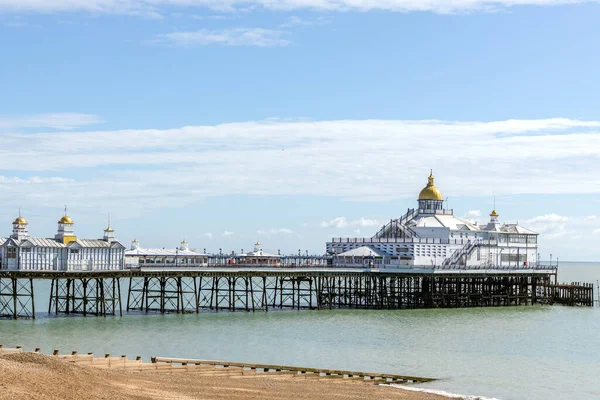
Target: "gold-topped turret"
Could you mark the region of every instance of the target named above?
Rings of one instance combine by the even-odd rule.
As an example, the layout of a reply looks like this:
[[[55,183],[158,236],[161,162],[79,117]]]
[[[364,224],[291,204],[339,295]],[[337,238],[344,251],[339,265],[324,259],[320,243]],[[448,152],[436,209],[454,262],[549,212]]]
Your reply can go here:
[[[18,225],[27,225],[28,223],[25,218],[23,218],[20,214],[19,216],[13,223],[13,224]]]
[[[488,215],[491,217],[498,217],[499,215],[495,209]]]
[[[433,200],[442,201],[443,199],[442,193],[440,191],[435,185],[432,169],[428,178],[428,182],[425,188],[422,189],[419,195],[419,200]]]
[[[58,223],[63,224],[74,224],[74,222],[69,216],[65,215],[58,221]]]

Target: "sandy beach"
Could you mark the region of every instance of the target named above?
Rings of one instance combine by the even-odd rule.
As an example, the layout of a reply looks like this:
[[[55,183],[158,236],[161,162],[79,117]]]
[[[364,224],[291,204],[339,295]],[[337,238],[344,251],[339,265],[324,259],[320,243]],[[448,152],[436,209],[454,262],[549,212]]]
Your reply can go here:
[[[296,399],[304,400],[323,399],[396,399],[413,400],[444,399],[440,396],[407,391],[360,381],[339,381],[331,379],[304,379],[287,375],[212,376],[195,372],[179,373],[166,373],[153,371],[139,372],[130,372],[100,369],[88,366],[76,365],[48,356],[30,353],[0,355],[0,399],[13,400],[38,399],[43,400],[84,399],[88,400],[105,399],[117,400],[122,399],[167,399],[171,400],[196,399]]]

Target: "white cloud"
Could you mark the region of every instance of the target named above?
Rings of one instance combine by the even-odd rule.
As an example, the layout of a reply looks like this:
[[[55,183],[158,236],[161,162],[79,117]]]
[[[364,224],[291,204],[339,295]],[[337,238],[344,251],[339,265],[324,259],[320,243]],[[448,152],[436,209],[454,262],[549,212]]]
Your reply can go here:
[[[224,231],[221,236],[224,237],[229,237],[233,235],[234,233],[235,232],[225,231]]]
[[[553,213],[535,217],[526,221],[528,225],[526,226],[540,234],[544,237],[550,239],[561,237],[569,233],[567,229],[567,224],[569,217],[561,216]]]
[[[24,128],[50,128],[64,130],[69,130],[88,125],[96,124],[103,121],[96,115],[75,113],[47,113],[45,114],[29,115],[14,117],[0,117],[0,131],[5,130],[16,130]],[[2,0],[0,0],[1,5]]]
[[[600,171],[600,133],[596,129],[600,122],[562,119],[479,122],[378,120],[342,121],[268,121],[224,124],[215,126],[191,126],[166,130],[76,131],[12,133],[3,134],[0,150],[0,170],[9,170],[20,178],[3,177],[1,181],[0,201],[12,201],[18,196],[22,205],[69,201],[74,206],[109,208],[121,208],[134,203],[137,210],[152,207],[192,204],[205,197],[243,194],[248,195],[293,195],[334,196],[351,200],[388,200],[415,197],[426,182],[429,169],[433,167],[437,185],[445,196],[484,196],[516,194],[600,193],[600,185],[589,181],[589,171]],[[321,223],[325,227],[375,227],[383,222],[366,218],[351,221],[343,217]],[[52,190],[39,190],[24,184],[20,180],[36,182],[32,175],[49,175],[61,178],[39,178]],[[416,148],[426,148],[428,156],[426,164],[420,152],[405,152],[407,143]],[[403,156],[402,167],[394,161],[401,152]]]
[[[568,217],[562,216],[552,213],[553,214],[548,214],[540,216],[535,217],[528,220],[528,223],[533,224],[540,223],[563,224],[567,222],[568,221]]]
[[[526,5],[537,6],[548,6],[581,3],[594,3],[598,0],[424,0],[420,1],[414,0],[280,0],[276,1],[270,0],[0,0],[0,10],[15,12],[38,12],[42,13],[59,12],[72,12],[83,11],[95,13],[112,13],[142,15],[154,17],[159,16],[162,9],[168,7],[177,7],[181,9],[202,8],[210,8],[222,11],[248,10],[258,7],[274,10],[300,10],[305,9],[327,11],[363,11],[378,10],[401,12],[422,11],[440,13],[447,13],[481,11],[488,11],[510,7]]]
[[[297,16],[292,16],[287,19],[288,20],[279,26],[285,28],[290,28],[304,26],[322,25],[328,22],[323,16],[311,19],[301,18]]]
[[[372,227],[381,225],[381,223],[374,219],[369,219],[361,217],[360,219],[348,221],[347,217],[337,217],[333,219],[328,221],[322,221],[320,226],[324,228],[336,228],[357,227]]]
[[[541,234],[543,238],[551,240],[557,238],[563,240],[568,237],[571,238],[589,236],[589,232],[597,233],[598,222],[596,220],[595,216],[563,216],[553,213],[532,218],[526,221],[526,226]]]
[[[208,232],[203,235],[210,240],[214,239],[213,238],[213,234],[210,232]]]
[[[240,28],[236,29],[214,30],[202,30],[190,32],[176,32],[158,35],[156,40],[152,43],[180,46],[181,47],[193,47],[211,45],[240,46],[272,47],[289,45],[290,41],[281,37],[285,34],[283,31],[258,28]]]
[[[286,235],[290,235],[293,234],[293,230],[286,228],[270,228],[272,229],[264,230],[259,230],[258,229],[257,234],[263,236],[272,236],[282,234]]]
[[[565,216],[552,213],[534,217],[525,221],[523,225],[528,228],[532,229],[540,234],[538,242],[540,254],[542,252],[542,258],[547,259],[551,253],[562,259],[597,260],[597,239],[596,235],[600,233],[600,227],[596,219],[585,216]]]
[[[4,176],[0,175],[0,183],[17,184],[45,184],[66,183],[75,182],[75,180],[67,178],[57,177],[42,177],[34,176],[29,178],[9,177]]]
[[[334,227],[335,228],[344,228],[349,225],[348,224],[347,219],[344,217],[337,217],[329,221],[322,221],[320,225],[321,227],[326,228]]]
[[[470,210],[465,213],[464,218],[467,219],[472,220],[476,220],[481,217],[481,211],[479,210]]]

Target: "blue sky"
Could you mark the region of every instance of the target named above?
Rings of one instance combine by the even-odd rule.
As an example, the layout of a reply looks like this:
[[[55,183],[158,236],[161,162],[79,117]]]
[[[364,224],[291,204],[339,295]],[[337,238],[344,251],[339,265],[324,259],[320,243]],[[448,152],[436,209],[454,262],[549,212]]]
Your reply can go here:
[[[109,211],[119,239],[127,244],[135,236],[147,247],[175,246],[184,237],[195,247],[211,251],[248,249],[259,238],[268,250],[323,252],[325,239],[335,236],[371,236],[382,223],[414,206],[431,167],[435,171],[438,185],[457,214],[484,222],[495,201],[502,221],[516,222],[541,232],[541,255],[554,254],[565,260],[600,260],[600,207],[600,106],[598,2],[539,0],[361,0],[210,1],[206,0],[0,0],[0,203],[0,221],[7,236],[20,206],[34,235],[51,236],[65,203],[80,236],[100,236]]]

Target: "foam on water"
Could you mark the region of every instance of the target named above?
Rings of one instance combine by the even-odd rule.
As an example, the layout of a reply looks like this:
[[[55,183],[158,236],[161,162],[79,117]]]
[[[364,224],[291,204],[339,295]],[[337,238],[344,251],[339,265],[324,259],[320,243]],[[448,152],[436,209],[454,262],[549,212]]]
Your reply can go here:
[[[382,386],[389,386],[405,390],[425,393],[434,394],[449,398],[467,400],[499,400],[501,399],[481,396],[475,396],[452,393],[445,391],[441,390],[418,388],[409,386],[394,384],[385,384]]]

